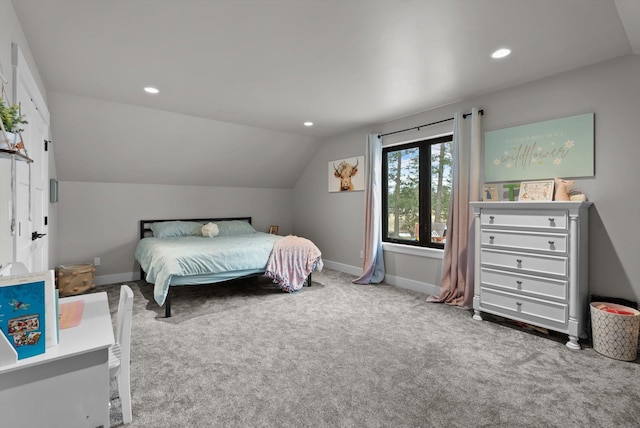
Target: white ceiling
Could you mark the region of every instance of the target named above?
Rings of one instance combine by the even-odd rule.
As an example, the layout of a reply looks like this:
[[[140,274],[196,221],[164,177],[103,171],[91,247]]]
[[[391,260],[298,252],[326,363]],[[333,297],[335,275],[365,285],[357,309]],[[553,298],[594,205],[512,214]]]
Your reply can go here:
[[[308,138],[323,139],[368,124],[381,122],[634,52],[640,53],[640,0],[295,0],[194,1],[190,0],[12,0],[47,91],[121,103],[270,130],[263,135],[266,141],[278,138],[282,132]],[[501,60],[490,59],[491,51],[506,46],[514,53]],[[158,86],[160,94],[152,96],[143,92],[143,86]],[[317,124],[307,129],[302,123],[309,120]]]

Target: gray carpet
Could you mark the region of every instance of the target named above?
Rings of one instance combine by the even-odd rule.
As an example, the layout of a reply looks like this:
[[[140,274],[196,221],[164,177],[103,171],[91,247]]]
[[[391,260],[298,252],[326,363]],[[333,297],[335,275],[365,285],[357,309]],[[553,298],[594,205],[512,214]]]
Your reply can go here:
[[[492,321],[473,321],[468,310],[426,302],[424,295],[385,285],[368,286],[351,284],[352,276],[326,269],[314,276],[314,286],[293,294],[281,292],[263,277],[213,286],[180,287],[173,298],[173,317],[168,319],[153,300],[152,287],[143,281],[129,283],[135,294],[132,335],[132,377],[133,427],[582,427],[638,427],[640,419],[640,363],[622,362],[602,356],[586,345],[583,351],[571,351],[564,346],[567,337],[524,331],[496,318]],[[98,288],[107,291],[114,318],[120,284]],[[112,426],[123,426],[117,398],[111,408]]]

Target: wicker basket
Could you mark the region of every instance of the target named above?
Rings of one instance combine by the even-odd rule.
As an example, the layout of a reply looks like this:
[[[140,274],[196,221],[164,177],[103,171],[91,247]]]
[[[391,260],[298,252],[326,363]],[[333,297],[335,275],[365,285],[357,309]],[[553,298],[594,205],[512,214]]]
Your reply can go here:
[[[640,311],[625,306],[612,303],[593,302],[590,306],[593,346],[595,351],[601,354],[614,359],[626,361],[632,361],[636,359],[638,351],[638,340],[640,325]],[[627,311],[633,313],[633,315],[625,315],[612,313],[596,308],[603,304],[610,308]]]
[[[95,269],[92,264],[75,264],[73,265],[62,265],[57,268],[57,284],[60,296],[67,296],[81,294],[96,286],[93,282],[94,278]]]

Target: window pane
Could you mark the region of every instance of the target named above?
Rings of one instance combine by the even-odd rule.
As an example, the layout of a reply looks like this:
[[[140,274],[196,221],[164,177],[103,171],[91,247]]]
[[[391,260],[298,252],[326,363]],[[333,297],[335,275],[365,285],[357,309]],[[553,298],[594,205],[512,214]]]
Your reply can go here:
[[[431,145],[431,242],[445,243],[446,239],[446,226],[449,213],[449,204],[452,182],[452,166],[453,146],[451,142],[445,142]]]
[[[419,148],[411,148],[388,152],[387,157],[387,218],[388,229],[387,238],[416,241],[418,239],[419,209]]]
[[[448,218],[449,202],[452,185],[452,166],[453,151],[452,136],[446,135],[383,149],[383,205],[385,212],[382,217],[383,241],[437,248],[443,248],[446,238],[446,225]]]

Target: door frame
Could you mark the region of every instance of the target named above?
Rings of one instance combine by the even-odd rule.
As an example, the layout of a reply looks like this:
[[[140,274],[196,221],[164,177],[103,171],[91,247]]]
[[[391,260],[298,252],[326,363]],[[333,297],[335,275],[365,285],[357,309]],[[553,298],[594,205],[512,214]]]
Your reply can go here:
[[[43,140],[48,139],[50,134],[50,114],[48,108],[22,51],[17,43],[12,43],[13,92],[12,97],[15,103],[31,102],[34,106],[33,111],[38,113],[43,124],[42,135]],[[38,266],[36,270],[47,270],[49,266],[48,224],[45,224],[45,217],[49,218],[49,210],[48,197],[34,198],[33,181],[29,177],[29,193],[26,197],[29,205],[28,212],[28,217],[34,212],[40,212],[42,217],[36,221],[36,225],[42,225],[42,233],[47,233],[38,244],[31,244],[31,258],[33,258],[33,252],[35,248],[42,248],[42,266]],[[42,168],[42,191],[48,193],[49,172],[48,167],[49,163],[48,152],[44,148],[44,141],[37,142],[31,147],[27,147],[28,150],[40,150],[42,155],[38,157],[41,164],[34,167]],[[28,240],[32,230],[33,219],[28,218],[22,219],[16,218],[18,211],[14,205],[12,209],[16,228],[13,232],[13,260],[18,262],[18,237],[19,221],[29,226],[26,231]],[[18,99],[18,86],[25,88],[27,99]],[[33,203],[42,204],[40,210],[33,210]],[[16,192],[17,187],[12,190],[14,203],[18,198]],[[32,270],[34,266],[27,266]],[[26,123],[26,127],[31,126]]]

